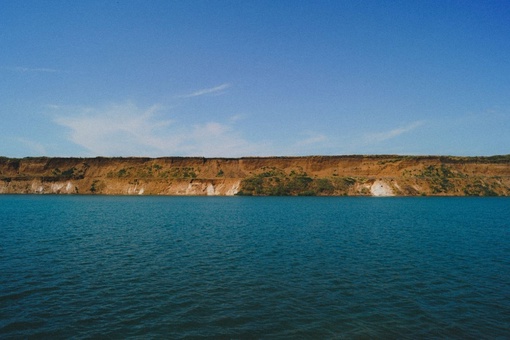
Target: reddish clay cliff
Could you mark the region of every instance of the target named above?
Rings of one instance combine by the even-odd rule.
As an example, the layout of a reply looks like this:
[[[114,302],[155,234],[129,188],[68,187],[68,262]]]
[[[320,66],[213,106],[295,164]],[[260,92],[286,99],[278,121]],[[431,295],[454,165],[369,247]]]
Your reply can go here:
[[[347,156],[271,157],[220,158],[176,157],[154,158],[26,158],[20,159],[0,158],[0,193],[97,194],[150,195],[327,195],[417,196],[422,195],[453,196],[510,196],[510,156],[476,157],[426,156],[368,156],[354,155]]]

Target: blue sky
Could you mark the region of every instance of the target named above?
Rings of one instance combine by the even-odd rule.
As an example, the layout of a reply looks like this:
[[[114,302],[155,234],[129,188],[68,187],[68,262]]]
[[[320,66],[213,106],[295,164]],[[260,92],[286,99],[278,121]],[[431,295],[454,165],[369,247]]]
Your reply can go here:
[[[2,0],[0,6],[0,155],[12,157],[39,156],[199,156],[212,157],[371,154],[493,155],[510,153],[510,1],[479,1],[192,1],[44,1]]]

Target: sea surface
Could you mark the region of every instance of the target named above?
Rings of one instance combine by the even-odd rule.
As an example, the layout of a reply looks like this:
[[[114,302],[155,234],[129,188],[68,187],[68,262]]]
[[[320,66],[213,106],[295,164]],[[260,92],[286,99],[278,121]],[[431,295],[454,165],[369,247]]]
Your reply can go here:
[[[288,339],[301,338],[339,339],[362,338],[442,338],[477,339],[510,338],[510,198],[426,198],[283,197],[162,197],[0,195],[0,338],[88,339],[93,338],[143,339],[152,338]]]

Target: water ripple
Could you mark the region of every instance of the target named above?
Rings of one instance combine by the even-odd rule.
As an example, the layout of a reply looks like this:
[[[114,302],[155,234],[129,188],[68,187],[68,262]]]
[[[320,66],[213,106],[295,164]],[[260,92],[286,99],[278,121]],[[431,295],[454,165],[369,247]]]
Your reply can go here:
[[[510,325],[510,199],[446,199],[276,198],[236,198],[0,196],[0,215],[4,217],[0,231],[0,338],[200,338],[204,337],[253,339],[278,338],[506,338]]]

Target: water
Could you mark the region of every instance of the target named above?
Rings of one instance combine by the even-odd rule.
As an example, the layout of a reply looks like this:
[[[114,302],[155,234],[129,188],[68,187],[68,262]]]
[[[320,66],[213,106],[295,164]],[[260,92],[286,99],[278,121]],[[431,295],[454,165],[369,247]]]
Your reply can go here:
[[[510,198],[404,198],[182,197],[0,196],[0,338],[220,338],[230,339],[305,338],[407,338],[425,337],[482,338],[510,338]]]

